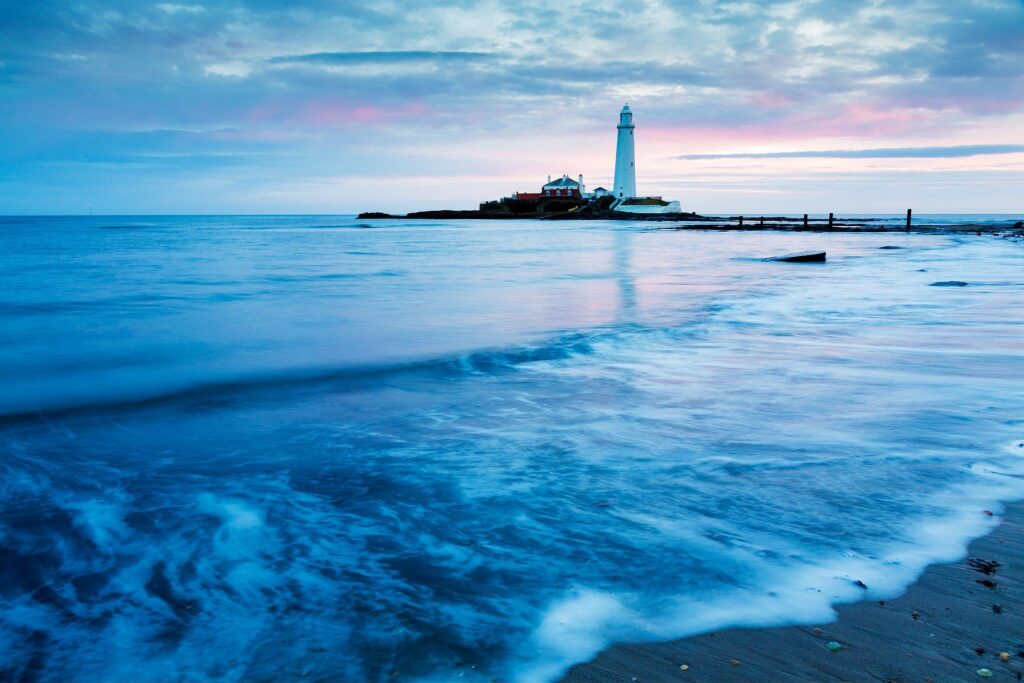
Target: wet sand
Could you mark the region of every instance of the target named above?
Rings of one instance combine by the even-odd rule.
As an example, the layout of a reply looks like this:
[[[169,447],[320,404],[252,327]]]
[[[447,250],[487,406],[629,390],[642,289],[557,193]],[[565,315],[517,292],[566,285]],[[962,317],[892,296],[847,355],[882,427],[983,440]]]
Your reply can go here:
[[[1024,502],[1008,505],[999,525],[991,534],[972,543],[965,558],[958,562],[931,566],[900,598],[882,602],[870,601],[836,607],[838,621],[814,626],[727,630],[666,643],[652,643],[612,646],[590,662],[574,666],[562,680],[566,683],[691,681],[828,682],[832,681],[906,683],[943,683],[953,681],[1018,681],[1024,676]],[[991,575],[981,572],[977,559],[1001,563]],[[827,644],[834,641],[842,646],[837,652],[829,651]],[[1010,656],[1006,662],[999,657],[1004,652]]]

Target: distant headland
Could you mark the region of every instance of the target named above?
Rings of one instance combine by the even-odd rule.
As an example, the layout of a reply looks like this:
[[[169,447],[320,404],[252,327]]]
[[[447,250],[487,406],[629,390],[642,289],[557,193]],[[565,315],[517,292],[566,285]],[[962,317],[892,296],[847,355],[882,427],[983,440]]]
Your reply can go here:
[[[773,231],[835,233],[903,233],[991,235],[1019,240],[1024,238],[1024,221],[1009,219],[987,221],[947,222],[933,219],[914,222],[909,211],[905,223],[895,224],[890,220],[876,217],[862,217],[836,218],[832,213],[828,217],[792,216],[704,216],[694,213],[652,214],[627,214],[595,205],[582,207],[578,211],[517,213],[480,210],[442,210],[415,212],[402,215],[368,212],[358,215],[359,219],[525,219],[562,220],[621,220],[671,223],[654,229],[678,231],[688,230],[707,231]]]
[[[479,210],[433,210],[413,212],[405,214],[392,214],[381,212],[365,212],[358,215],[362,219],[535,219],[560,220],[631,220],[652,221],[705,220],[705,218],[694,213],[681,212],[652,214],[628,213],[610,209],[605,201],[565,208],[563,203],[558,201],[549,202],[529,200],[521,200],[510,197],[497,201],[484,203]]]

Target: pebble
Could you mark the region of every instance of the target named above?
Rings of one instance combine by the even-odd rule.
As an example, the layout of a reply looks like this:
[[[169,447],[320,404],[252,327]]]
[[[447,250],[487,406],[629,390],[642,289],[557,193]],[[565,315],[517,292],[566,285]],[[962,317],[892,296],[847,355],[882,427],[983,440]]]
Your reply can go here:
[[[1002,607],[997,604],[992,606],[992,611],[996,614],[1001,614],[1002,612]]]
[[[740,665],[740,661],[736,659],[732,659],[731,661],[730,659],[730,663],[733,667],[737,667]]]
[[[690,667],[686,664],[682,664],[679,668],[683,671],[687,671]]]
[[[987,678],[993,676],[993,672],[987,668],[983,668],[976,671],[977,675],[983,677]]]
[[[1011,656],[1008,652],[1002,652],[999,655],[999,659],[1003,662],[1008,662]]]

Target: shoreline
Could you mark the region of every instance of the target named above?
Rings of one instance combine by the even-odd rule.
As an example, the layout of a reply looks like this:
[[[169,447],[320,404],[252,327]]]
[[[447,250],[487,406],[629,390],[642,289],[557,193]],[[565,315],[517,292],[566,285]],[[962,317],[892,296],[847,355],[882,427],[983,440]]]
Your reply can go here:
[[[611,645],[590,661],[572,666],[560,680],[564,683],[683,681],[701,682],[728,681],[814,682],[837,681],[933,682],[978,680],[1015,681],[1024,678],[1024,502],[1006,504],[997,528],[969,544],[966,555],[957,562],[931,565],[899,598],[881,601],[870,600],[835,606],[838,619],[828,624],[759,628],[734,628],[667,642]],[[975,560],[999,562],[993,573],[983,572],[989,566]],[[828,643],[839,643],[840,649],[831,652]]]
[[[806,223],[802,217],[780,216],[704,216],[696,214],[624,214],[606,211],[576,214],[568,213],[546,214],[504,214],[471,210],[462,211],[440,210],[395,215],[375,212],[360,213],[356,219],[371,220],[537,220],[561,222],[627,221],[641,223],[673,223],[669,225],[656,225],[649,229],[672,231],[766,231],[827,233],[890,233],[948,235],[983,234],[1009,238],[1024,238],[1024,220],[1007,219],[1000,222],[950,223],[927,223],[920,220],[910,225],[883,223],[883,219],[871,217],[862,218],[852,217],[830,219],[826,218],[808,218]]]

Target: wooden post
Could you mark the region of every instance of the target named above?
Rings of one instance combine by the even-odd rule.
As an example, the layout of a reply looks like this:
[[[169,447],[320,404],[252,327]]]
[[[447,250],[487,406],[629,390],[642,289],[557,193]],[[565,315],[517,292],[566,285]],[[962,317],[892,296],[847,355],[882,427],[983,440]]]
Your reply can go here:
[[[807,227],[808,225],[808,214],[805,213],[803,216],[803,223],[804,227]]]
[[[742,215],[740,217],[739,215],[739,220],[738,222],[741,227],[743,226],[743,221],[744,219]]]
[[[829,229],[833,228],[833,221],[834,215],[831,211],[829,214]]]
[[[760,218],[760,225],[763,226],[764,224],[764,218],[762,215]]]
[[[909,231],[911,230],[912,214],[912,210],[908,208],[907,212],[906,225],[906,230]]]

